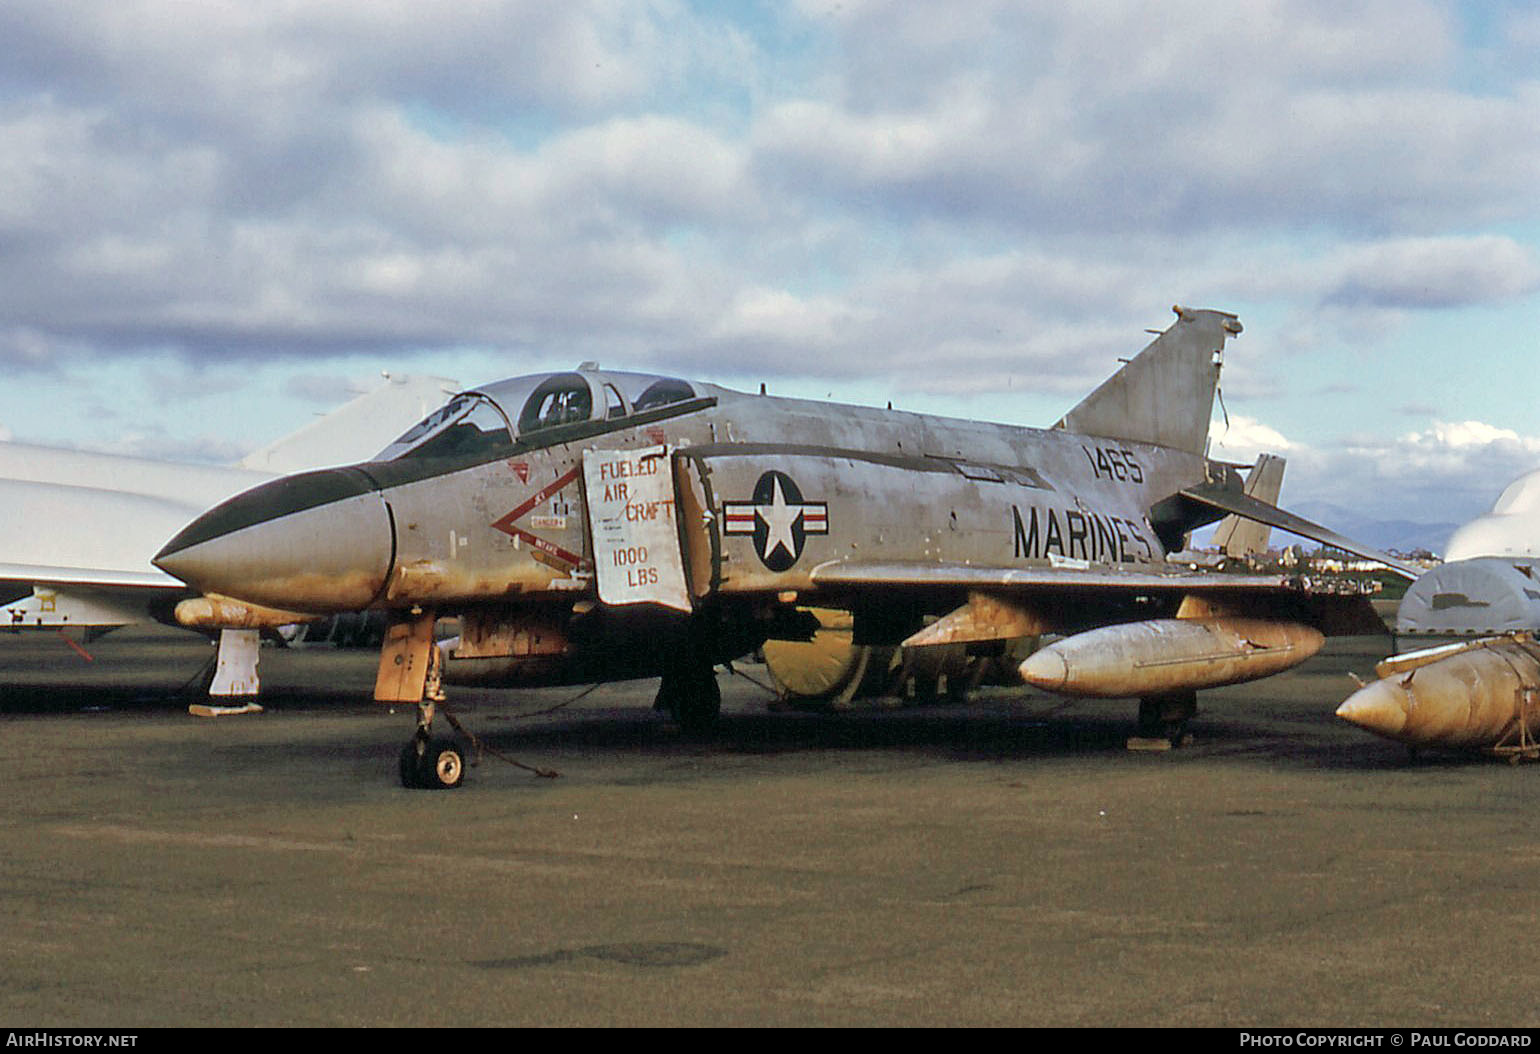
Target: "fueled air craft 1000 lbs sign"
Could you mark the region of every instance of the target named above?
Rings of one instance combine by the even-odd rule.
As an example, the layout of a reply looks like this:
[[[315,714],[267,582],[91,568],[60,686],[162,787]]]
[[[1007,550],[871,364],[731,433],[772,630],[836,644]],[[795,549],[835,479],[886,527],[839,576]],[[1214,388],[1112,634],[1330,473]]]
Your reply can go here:
[[[675,512],[674,490],[667,447],[658,446],[635,450],[587,450],[583,454],[585,486],[600,601],[612,605],[650,602],[683,611],[692,610],[685,579]]]

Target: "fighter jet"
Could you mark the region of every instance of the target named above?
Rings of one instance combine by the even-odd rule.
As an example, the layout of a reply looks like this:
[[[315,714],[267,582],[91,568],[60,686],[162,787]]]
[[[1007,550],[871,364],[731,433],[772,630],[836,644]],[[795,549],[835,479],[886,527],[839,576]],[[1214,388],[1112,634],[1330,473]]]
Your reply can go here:
[[[1393,560],[1245,493],[1238,468],[1204,456],[1225,343],[1243,329],[1233,314],[1176,307],[1177,321],[1048,430],[742,393],[702,382],[579,366],[575,371],[514,378],[461,393],[366,464],[284,477],[215,506],[174,536],[154,562],[196,589],[278,609],[320,613],[383,608],[390,621],[374,698],[417,704],[417,729],[401,753],[400,777],[406,786],[453,787],[463,777],[463,748],[432,733],[441,680],[524,686],[661,677],[657,703],[689,730],[710,726],[720,710],[714,667],[771,640],[808,640],[819,627],[808,607],[849,612],[855,644],[999,651],[1007,641],[1053,633],[1064,638],[1020,664],[1022,679],[1066,696],[1139,697],[1141,734],[1179,740],[1199,689],[1263,677],[1306,660],[1329,634],[1380,630],[1365,595],[1278,574],[1218,574],[1166,562],[1196,528],[1232,513],[1394,564]],[[461,636],[441,650],[432,637],[436,617],[458,615]]]

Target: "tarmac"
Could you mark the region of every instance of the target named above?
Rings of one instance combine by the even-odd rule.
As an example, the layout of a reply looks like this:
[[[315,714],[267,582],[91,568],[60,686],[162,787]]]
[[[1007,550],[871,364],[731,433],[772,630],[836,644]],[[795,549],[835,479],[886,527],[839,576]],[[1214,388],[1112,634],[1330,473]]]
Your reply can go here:
[[[88,644],[89,663],[52,635],[0,636],[0,715],[5,741],[0,867],[0,1023],[9,1028],[200,1026],[501,1026],[1006,1025],[1298,1027],[1535,1026],[1540,953],[1527,938],[1540,891],[1540,836],[1531,822],[1540,772],[1478,756],[1409,755],[1332,717],[1334,707],[1388,650],[1388,638],[1339,639],[1296,672],[1201,696],[1193,746],[1163,754],[1128,753],[1133,703],[1067,703],[1028,689],[988,689],[966,704],[817,715],[773,711],[761,666],[721,675],[726,711],[719,735],[692,741],[650,711],[653,682],[520,693],[454,689],[454,712],[491,750],[561,774],[543,779],[487,753],[458,791],[409,791],[397,785],[395,756],[412,729],[412,711],[369,703],[375,657],[365,651],[263,650],[264,714],[211,720],[189,717],[184,690],[211,652],[204,640],[172,631],[127,629]]]

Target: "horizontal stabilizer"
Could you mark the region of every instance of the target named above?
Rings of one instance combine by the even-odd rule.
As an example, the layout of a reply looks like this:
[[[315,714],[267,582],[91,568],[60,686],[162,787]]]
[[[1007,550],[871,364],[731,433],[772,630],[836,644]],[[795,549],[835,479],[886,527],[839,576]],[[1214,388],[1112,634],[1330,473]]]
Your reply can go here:
[[[1227,514],[1233,514],[1329,545],[1382,564],[1411,581],[1420,575],[1419,570],[1381,551],[1345,537],[1329,529],[1297,516],[1268,503],[1220,485],[1206,483],[1180,491],[1182,497]]]

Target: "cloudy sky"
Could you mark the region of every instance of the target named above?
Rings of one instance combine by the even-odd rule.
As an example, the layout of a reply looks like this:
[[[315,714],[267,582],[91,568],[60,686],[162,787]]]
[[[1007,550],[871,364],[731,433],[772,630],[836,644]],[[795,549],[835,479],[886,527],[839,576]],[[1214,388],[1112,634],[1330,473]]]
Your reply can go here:
[[[743,387],[1046,425],[1169,321],[1172,303],[1235,311],[1247,329],[1227,354],[1224,448],[1244,458],[1262,446],[1290,457],[1284,504],[1355,503],[1376,516],[1459,522],[1485,509],[1508,478],[1540,462],[1540,15],[1531,4],[1350,0],[1088,2],[689,2],[8,0],[0,9],[0,437],[207,459],[234,457],[296,427],[382,369],[479,381],[595,360],[607,366],[666,370]]]

